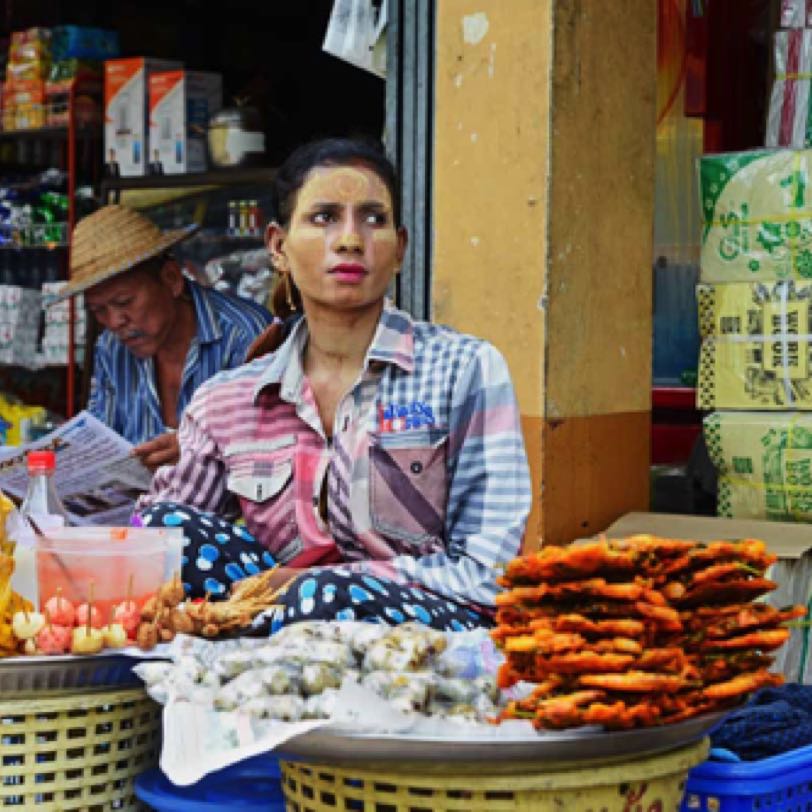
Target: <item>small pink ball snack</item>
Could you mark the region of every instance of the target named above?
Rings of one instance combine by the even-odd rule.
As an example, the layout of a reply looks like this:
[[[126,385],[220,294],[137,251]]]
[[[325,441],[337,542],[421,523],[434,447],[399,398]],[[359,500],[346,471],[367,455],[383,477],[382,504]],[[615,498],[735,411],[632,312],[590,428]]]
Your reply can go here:
[[[126,600],[115,607],[113,613],[114,622],[120,624],[126,630],[128,637],[134,637],[141,620],[141,614],[136,603],[131,600]]]
[[[65,654],[70,650],[72,638],[72,628],[67,626],[52,624],[48,624],[38,634],[36,638],[37,648],[44,654],[54,655]]]
[[[87,603],[82,603],[76,610],[75,625],[83,627],[89,625],[96,629],[100,629],[105,625],[99,611],[94,607]]]
[[[75,622],[75,618],[76,614],[74,605],[67,599],[58,593],[47,601],[44,606],[44,610],[53,624],[64,626],[73,626]]]

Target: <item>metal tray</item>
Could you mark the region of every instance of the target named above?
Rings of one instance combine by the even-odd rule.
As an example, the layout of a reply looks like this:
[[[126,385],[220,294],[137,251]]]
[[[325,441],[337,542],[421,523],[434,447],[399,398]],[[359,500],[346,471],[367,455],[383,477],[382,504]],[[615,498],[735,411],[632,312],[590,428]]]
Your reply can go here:
[[[132,668],[140,662],[139,658],[112,651],[86,656],[67,655],[10,657],[0,660],[0,697],[15,694],[65,690],[80,690],[137,685],[142,684],[140,679],[132,672]]]
[[[730,711],[704,715],[671,725],[622,731],[607,732],[590,729],[577,729],[501,738],[498,734],[479,738],[462,730],[456,739],[403,734],[354,733],[328,728],[321,728],[291,739],[278,748],[285,754],[328,762],[411,762],[468,762],[481,764],[491,762],[514,762],[499,767],[507,771],[514,768],[518,771],[529,762],[553,763],[559,768],[569,763],[582,765],[586,762],[628,761],[630,757],[637,757],[678,748],[699,740],[720,722]]]

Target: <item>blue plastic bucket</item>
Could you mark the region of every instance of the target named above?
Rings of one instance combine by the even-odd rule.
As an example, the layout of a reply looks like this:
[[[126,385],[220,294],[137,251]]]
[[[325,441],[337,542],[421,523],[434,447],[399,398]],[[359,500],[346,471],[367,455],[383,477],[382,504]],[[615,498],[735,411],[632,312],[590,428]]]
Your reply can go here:
[[[159,812],[197,812],[201,810],[241,810],[245,812],[285,812],[285,806],[278,759],[267,755],[260,755],[210,774],[194,785],[181,787],[175,785],[157,768],[142,773],[135,781],[135,793],[140,800]]]

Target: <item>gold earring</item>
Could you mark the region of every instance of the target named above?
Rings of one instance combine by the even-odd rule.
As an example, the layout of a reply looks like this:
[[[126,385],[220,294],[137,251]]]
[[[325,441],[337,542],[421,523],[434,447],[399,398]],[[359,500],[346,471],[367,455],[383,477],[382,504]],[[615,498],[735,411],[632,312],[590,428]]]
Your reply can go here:
[[[292,284],[289,272],[284,274],[283,279],[283,283],[285,287],[285,292],[286,302],[290,310],[293,311],[297,310],[292,293]]]

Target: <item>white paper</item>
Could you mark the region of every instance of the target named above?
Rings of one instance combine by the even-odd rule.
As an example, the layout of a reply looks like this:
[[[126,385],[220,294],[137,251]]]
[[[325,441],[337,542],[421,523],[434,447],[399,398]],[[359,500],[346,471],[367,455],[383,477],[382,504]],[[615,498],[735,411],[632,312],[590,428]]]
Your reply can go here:
[[[163,737],[160,768],[175,785],[185,786],[195,783],[209,773],[250,757],[272,750],[291,738],[329,724],[328,720],[312,720],[288,723],[271,720],[255,720],[247,713],[214,711],[176,697],[163,708]]]
[[[26,464],[26,455],[29,450],[52,450],[56,453],[55,488],[67,510],[73,523],[77,525],[128,525],[138,495],[149,490],[152,474],[132,453],[133,445],[85,410],[53,432],[31,443],[0,451],[0,490],[20,500],[24,497],[29,480]]]
[[[163,698],[152,685],[146,689],[158,701],[165,700],[163,716],[163,739],[160,765],[167,777],[178,786],[197,782],[209,773],[255,755],[279,748],[292,738],[319,728],[325,728],[337,734],[394,734],[417,737],[449,738],[453,740],[480,739],[536,741],[541,736],[527,720],[509,720],[498,726],[459,719],[402,712],[349,676],[344,677],[331,718],[288,723],[270,719],[258,719],[242,711],[219,711],[200,701],[186,683],[176,683]],[[222,656],[237,649],[248,650],[266,647],[274,640],[265,638],[212,641],[179,634],[161,653],[176,663],[183,658],[193,658],[208,673]],[[492,645],[486,630],[479,629],[470,632],[448,633],[450,658],[441,667],[451,668],[450,675],[471,678],[491,669],[496,657],[485,650]]]
[[[376,16],[376,11],[371,0],[334,0],[330,18],[322,47],[324,51],[357,67],[370,72],[382,78],[386,77],[386,28],[388,20],[388,8],[386,3],[382,4]]]

